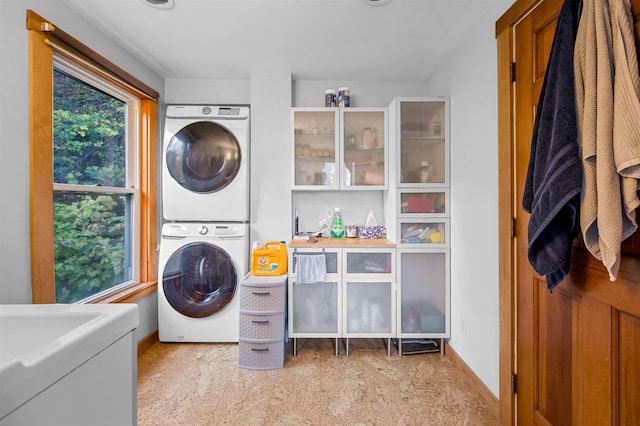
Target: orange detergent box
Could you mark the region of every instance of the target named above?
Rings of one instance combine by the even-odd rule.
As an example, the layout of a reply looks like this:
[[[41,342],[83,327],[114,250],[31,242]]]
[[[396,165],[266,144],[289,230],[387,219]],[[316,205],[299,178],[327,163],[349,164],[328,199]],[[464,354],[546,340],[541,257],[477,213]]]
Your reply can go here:
[[[252,249],[252,256],[251,271],[253,276],[273,276],[282,275],[287,273],[287,259],[286,244],[283,242],[277,242],[274,241],[265,243],[262,249]]]

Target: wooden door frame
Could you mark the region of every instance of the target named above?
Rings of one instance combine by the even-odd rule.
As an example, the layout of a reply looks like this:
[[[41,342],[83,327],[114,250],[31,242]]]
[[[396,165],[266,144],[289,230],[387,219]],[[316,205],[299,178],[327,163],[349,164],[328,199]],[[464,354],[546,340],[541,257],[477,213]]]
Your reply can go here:
[[[520,208],[519,202],[515,199],[514,176],[514,164],[516,131],[514,127],[515,119],[515,85],[512,81],[512,64],[515,60],[514,43],[514,27],[542,0],[518,0],[496,21],[497,57],[498,117],[498,192],[499,196],[498,213],[499,273],[499,344],[500,350],[499,365],[499,414],[501,425],[515,425],[516,415],[516,401],[512,379],[517,370],[516,365],[516,266],[516,243],[513,233],[516,228],[514,221]]]

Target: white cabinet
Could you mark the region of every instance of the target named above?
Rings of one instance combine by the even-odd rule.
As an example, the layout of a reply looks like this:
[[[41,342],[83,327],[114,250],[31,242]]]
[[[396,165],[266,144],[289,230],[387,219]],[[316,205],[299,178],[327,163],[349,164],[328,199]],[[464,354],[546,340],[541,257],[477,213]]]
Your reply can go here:
[[[342,334],[345,339],[345,352],[349,356],[349,338],[387,338],[388,355],[390,352],[390,340],[395,334],[395,249],[343,249],[343,327]]]
[[[386,189],[388,184],[387,115],[387,108],[291,108],[291,115],[293,148],[292,153],[292,190],[341,190]]]
[[[386,210],[389,216],[395,218],[395,227],[389,236],[398,244],[397,257],[398,283],[396,336],[398,340],[399,354],[403,355],[402,340],[439,339],[442,352],[442,339],[450,337],[450,229],[451,225],[450,208],[449,135],[449,110],[447,98],[397,98],[390,106],[390,125],[394,159],[394,185],[389,188]]]
[[[349,356],[349,338],[387,338],[388,355],[390,350],[389,340],[396,335],[396,302],[395,297],[396,287],[395,280],[396,251],[394,247],[386,248],[323,248],[315,249],[301,248],[290,248],[289,289],[289,335],[293,340],[295,356],[296,350],[296,338],[336,338],[336,356],[339,352],[339,338],[345,338],[345,352]],[[302,255],[311,256],[324,255],[327,269],[326,280],[319,282],[302,282],[297,258]]]

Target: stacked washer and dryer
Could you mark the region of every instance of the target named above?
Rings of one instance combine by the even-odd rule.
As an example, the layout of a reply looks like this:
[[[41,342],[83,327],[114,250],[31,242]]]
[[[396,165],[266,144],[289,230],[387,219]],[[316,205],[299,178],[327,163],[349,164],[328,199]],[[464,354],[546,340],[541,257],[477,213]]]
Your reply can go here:
[[[162,227],[159,258],[158,317],[159,339],[164,342],[238,342],[239,302],[237,295],[240,281],[248,271],[249,235],[249,144],[250,128],[248,107],[237,107],[182,105],[168,105],[163,142],[162,195],[164,223]]]

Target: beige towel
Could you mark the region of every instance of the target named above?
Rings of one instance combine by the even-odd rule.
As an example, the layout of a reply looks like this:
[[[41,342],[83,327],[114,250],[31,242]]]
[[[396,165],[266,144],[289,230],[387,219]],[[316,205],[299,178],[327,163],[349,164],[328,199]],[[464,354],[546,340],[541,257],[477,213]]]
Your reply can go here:
[[[576,87],[576,96],[584,173],[583,196],[581,204],[581,226],[585,243],[590,252],[605,265],[613,282],[616,278],[620,262],[621,242],[635,230],[634,205],[637,206],[637,197],[630,195],[633,177],[637,190],[637,179],[632,176],[622,178],[618,172],[620,166],[625,173],[637,173],[639,135],[637,131],[640,122],[635,114],[639,114],[637,92],[633,85],[637,75],[637,60],[633,44],[633,33],[628,34],[633,25],[627,10],[629,0],[611,0],[611,11],[607,0],[585,0],[574,52]],[[635,66],[635,78],[631,75]]]
[[[633,28],[633,19],[629,0],[615,0],[613,14],[615,78],[614,83],[614,124],[613,137],[615,162],[617,170],[621,177],[623,217],[622,241],[626,239],[638,229],[635,209],[640,205],[637,192],[640,188],[640,80]]]

